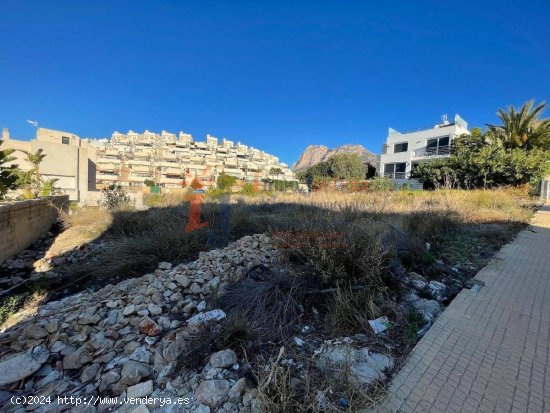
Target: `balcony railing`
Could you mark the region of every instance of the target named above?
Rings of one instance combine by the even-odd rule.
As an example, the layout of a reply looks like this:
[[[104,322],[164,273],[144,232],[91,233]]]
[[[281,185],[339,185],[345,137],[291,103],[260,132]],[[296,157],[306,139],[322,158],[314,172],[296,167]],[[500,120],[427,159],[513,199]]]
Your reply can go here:
[[[445,146],[433,147],[424,147],[413,151],[413,157],[416,158],[422,157],[441,156],[446,156],[450,154],[450,145],[443,145]]]
[[[402,131],[398,131],[393,129],[388,133],[389,136],[405,134],[413,133],[432,129],[439,128],[447,127],[455,125],[455,122],[449,122],[445,124],[433,125],[427,126],[414,128]]]
[[[405,172],[395,172],[391,173],[384,173],[383,177],[394,179],[406,179],[407,177],[407,173]]]

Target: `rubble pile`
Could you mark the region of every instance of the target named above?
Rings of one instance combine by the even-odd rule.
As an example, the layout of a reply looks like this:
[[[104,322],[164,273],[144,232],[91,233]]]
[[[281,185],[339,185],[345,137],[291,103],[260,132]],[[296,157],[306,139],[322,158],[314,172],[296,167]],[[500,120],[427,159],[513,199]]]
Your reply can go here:
[[[232,350],[228,349],[212,354],[206,364],[197,371],[178,367],[177,361],[194,331],[203,323],[215,323],[226,316],[221,309],[207,308],[207,298],[257,265],[271,265],[276,259],[276,252],[266,234],[244,237],[223,249],[201,253],[197,261],[173,267],[171,263],[161,262],[154,273],[107,286],[95,292],[83,292],[42,306],[36,316],[13,327],[1,335],[0,386],[10,395],[26,394],[36,396],[65,395],[81,396],[108,395],[116,397],[117,402],[86,407],[87,411],[111,411],[116,406],[120,412],[137,412],[153,411],[161,406],[123,404],[119,407],[120,401],[130,397],[150,397],[188,400],[189,404],[181,405],[173,411],[222,412],[260,412],[253,390],[247,390],[246,381],[239,376],[240,361]],[[34,411],[51,411],[53,405],[10,405],[9,398],[1,401],[3,411],[15,412]],[[57,411],[84,411],[83,406],[59,405]]]

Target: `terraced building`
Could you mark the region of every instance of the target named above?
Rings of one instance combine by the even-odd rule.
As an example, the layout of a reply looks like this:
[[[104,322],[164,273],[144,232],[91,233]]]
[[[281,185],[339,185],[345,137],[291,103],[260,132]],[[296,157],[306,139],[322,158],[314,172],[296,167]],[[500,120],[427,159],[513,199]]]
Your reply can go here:
[[[208,134],[204,142],[194,141],[191,135],[180,131],[178,135],[164,131],[158,134],[146,130],[143,134],[129,131],[125,134],[114,131],[110,140],[98,141],[91,141],[97,148],[97,184],[99,188],[111,184],[115,184],[135,189],[144,188],[146,180],[152,181],[158,186],[169,188],[180,188],[190,185],[195,178],[204,186],[214,186],[218,176],[223,173],[233,176],[244,182],[261,182],[268,179],[295,181],[294,175],[287,164],[280,162],[278,158],[263,151],[225,139],[220,140]]]

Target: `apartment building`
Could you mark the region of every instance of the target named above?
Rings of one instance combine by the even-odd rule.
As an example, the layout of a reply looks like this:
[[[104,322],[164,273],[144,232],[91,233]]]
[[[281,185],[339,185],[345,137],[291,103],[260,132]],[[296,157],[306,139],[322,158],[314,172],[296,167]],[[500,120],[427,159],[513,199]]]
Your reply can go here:
[[[96,143],[89,141],[97,146],[97,187],[115,184],[135,189],[144,188],[146,180],[153,181],[156,185],[167,188],[180,188],[188,186],[195,178],[205,187],[214,186],[217,178],[221,173],[234,176],[244,182],[252,182],[267,179],[296,180],[287,164],[280,162],[278,158],[260,150],[225,139],[220,140],[208,134],[204,142],[194,140],[191,135],[180,131],[178,135],[164,131],[159,134],[147,131],[140,133],[129,131],[125,134],[114,131],[109,142]],[[277,176],[271,176],[270,171],[274,168],[282,172]]]
[[[40,165],[41,176],[45,179],[56,179],[55,186],[64,193],[69,195],[70,200],[84,202],[89,192],[95,190],[96,180],[95,147],[83,140],[78,136],[72,133],[37,127],[35,139],[30,141],[16,140],[10,138],[9,130],[4,127],[2,135],[3,144],[2,149],[12,148],[16,151],[11,155],[16,159],[13,163],[23,170],[29,170],[33,167],[26,159],[25,151],[34,153],[41,148],[45,156]]]
[[[458,114],[454,116],[454,121],[448,121],[446,115],[443,115],[441,123],[426,127],[414,129],[402,132],[389,128],[388,135],[382,149],[382,153],[380,159],[380,175],[397,180],[408,179],[412,170],[420,163],[429,161],[433,159],[450,156],[451,144],[456,137],[461,135],[470,133],[467,127],[467,123]]]

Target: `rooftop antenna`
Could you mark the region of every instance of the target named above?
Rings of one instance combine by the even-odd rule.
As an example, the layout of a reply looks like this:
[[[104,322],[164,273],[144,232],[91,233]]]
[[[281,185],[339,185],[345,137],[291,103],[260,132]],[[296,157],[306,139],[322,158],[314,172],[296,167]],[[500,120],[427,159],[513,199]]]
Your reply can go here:
[[[446,125],[447,124],[449,123],[448,120],[447,114],[443,114],[441,118],[442,120],[442,124]]]

